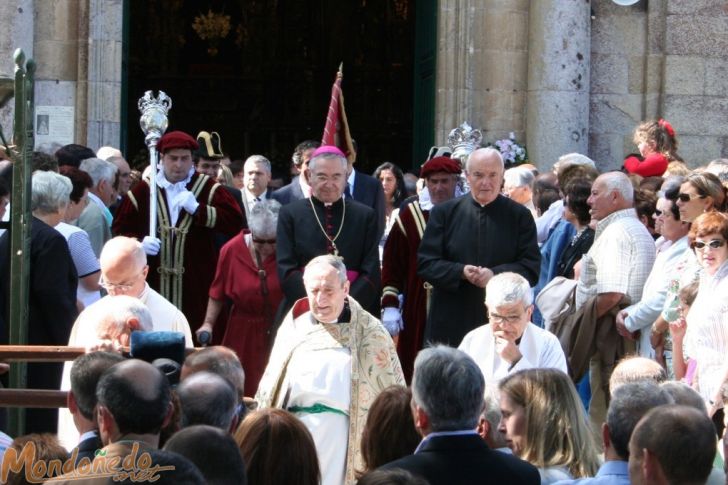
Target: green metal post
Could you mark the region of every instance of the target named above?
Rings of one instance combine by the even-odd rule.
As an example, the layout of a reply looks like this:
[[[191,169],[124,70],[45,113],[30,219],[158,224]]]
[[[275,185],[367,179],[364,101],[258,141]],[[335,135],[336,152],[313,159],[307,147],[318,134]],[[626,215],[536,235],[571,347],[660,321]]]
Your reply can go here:
[[[31,197],[31,165],[30,161],[34,143],[34,78],[35,64],[32,59],[26,62],[25,55],[21,49],[17,49],[14,54],[15,68],[15,96],[14,141],[16,148],[13,158],[13,183],[11,213],[11,265],[9,340],[10,345],[22,345],[27,343],[30,260],[30,242],[32,218],[30,209]],[[24,422],[25,410],[21,408],[9,408],[9,432],[11,436],[19,436],[24,434]],[[10,375],[10,388],[26,388],[27,367],[25,363],[16,363],[11,366]]]

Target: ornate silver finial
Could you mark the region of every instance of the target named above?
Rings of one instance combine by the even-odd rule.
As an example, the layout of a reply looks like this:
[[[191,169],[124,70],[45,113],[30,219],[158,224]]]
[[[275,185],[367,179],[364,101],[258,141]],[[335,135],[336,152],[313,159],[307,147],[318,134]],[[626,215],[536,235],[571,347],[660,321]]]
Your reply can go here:
[[[154,147],[159,139],[164,133],[168,126],[168,119],[167,114],[172,105],[172,100],[163,91],[159,91],[159,97],[155,99],[152,90],[145,92],[144,96],[138,100],[138,107],[142,115],[140,119],[140,125],[142,130],[145,135],[145,142],[149,148]]]
[[[452,151],[451,157],[459,159],[463,163],[472,151],[482,146],[483,135],[479,129],[473,129],[468,122],[465,122],[450,132],[448,136],[448,143]]]

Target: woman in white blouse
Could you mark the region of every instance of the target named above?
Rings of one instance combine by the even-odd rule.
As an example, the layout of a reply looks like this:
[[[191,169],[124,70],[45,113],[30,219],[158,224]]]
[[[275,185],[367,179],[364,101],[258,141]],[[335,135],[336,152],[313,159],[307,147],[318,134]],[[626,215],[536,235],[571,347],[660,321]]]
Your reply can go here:
[[[727,369],[728,343],[728,277],[728,216],[720,212],[712,211],[700,216],[694,220],[689,235],[689,241],[696,254],[698,262],[702,268],[697,296],[686,318],[687,326],[685,337],[685,353],[697,361],[697,373],[696,377],[698,390],[709,406],[715,401],[714,397],[719,394],[720,386]]]

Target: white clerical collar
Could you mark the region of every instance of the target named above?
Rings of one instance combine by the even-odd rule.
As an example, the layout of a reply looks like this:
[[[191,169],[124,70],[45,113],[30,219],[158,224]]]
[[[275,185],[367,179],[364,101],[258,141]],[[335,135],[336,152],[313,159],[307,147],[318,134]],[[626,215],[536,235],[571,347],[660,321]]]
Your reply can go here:
[[[185,188],[190,181],[195,172],[195,168],[193,166],[188,173],[187,177],[183,180],[179,182],[174,183],[169,181],[164,174],[164,170],[158,170],[156,177],[156,181],[157,185],[166,190],[170,188]]]

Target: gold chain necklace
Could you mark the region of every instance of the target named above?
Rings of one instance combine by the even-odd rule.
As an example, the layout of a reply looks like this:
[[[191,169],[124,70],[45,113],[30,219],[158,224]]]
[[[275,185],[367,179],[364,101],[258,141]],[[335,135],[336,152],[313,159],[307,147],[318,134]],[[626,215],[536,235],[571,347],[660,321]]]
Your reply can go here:
[[[345,202],[342,197],[343,210],[342,215],[342,220],[339,228],[335,236],[332,239],[327,233],[318,217],[312,198],[309,198],[310,205],[311,205],[314,216],[319,227],[326,238],[331,244],[334,250],[334,256],[339,256],[338,248],[335,243],[335,241],[339,236],[343,228],[344,223],[345,219],[346,206]]]

